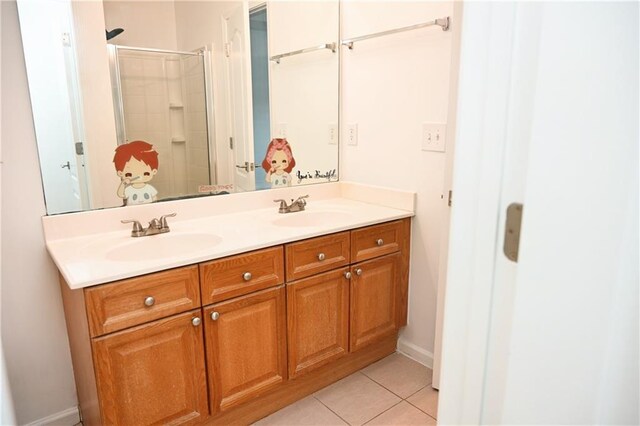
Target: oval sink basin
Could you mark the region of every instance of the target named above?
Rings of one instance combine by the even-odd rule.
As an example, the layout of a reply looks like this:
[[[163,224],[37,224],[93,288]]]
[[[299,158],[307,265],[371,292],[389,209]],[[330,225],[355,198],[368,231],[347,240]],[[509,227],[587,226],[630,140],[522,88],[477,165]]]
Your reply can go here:
[[[210,247],[217,245],[221,242],[221,238],[211,234],[190,233],[176,234],[167,233],[158,235],[144,237],[134,238],[124,243],[112,248],[106,252],[106,258],[110,260],[119,261],[141,261],[168,258],[198,252]]]
[[[304,211],[302,212],[290,213],[286,214],[279,218],[272,221],[273,224],[277,226],[290,227],[312,227],[322,225],[328,223],[334,223],[337,221],[347,220],[353,217],[351,214],[339,211],[320,211],[310,212]]]

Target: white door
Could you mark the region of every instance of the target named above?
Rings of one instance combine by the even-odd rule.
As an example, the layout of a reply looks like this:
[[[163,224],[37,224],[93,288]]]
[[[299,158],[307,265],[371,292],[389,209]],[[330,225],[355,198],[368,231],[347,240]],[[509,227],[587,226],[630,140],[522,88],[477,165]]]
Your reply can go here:
[[[71,102],[73,94],[72,88],[67,84],[51,84],[52,81],[67,82],[69,73],[75,70],[68,70],[66,56],[70,48],[72,31],[70,2],[67,0],[41,1],[20,1],[18,5],[27,74],[29,82],[31,100],[47,210],[49,214],[82,210],[83,206],[75,147],[76,137],[71,115],[75,112]],[[39,72],[42,68],[50,71],[47,76]],[[48,36],[42,38],[43,33]]]
[[[253,138],[252,117],[252,111],[249,24],[249,14],[246,2],[242,2],[242,6],[235,9],[233,13],[226,17],[226,36],[225,55],[227,59],[227,76],[229,99],[230,122],[229,127],[232,140],[234,186],[236,191],[249,191],[255,189],[255,172]]]
[[[457,193],[452,216],[452,231],[445,319],[439,421],[448,424],[639,424],[639,326],[638,203],[639,93],[638,4],[634,3],[554,3],[465,4],[457,149],[454,183]],[[507,205],[520,201],[524,206],[517,264],[507,259],[503,252]],[[596,25],[608,30],[594,32]]]

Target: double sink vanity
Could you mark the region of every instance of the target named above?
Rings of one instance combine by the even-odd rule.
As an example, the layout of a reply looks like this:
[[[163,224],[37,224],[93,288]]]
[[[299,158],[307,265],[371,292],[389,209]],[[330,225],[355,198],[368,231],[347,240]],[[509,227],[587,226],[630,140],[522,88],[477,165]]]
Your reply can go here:
[[[305,211],[280,215],[272,198],[290,199],[300,195],[300,188],[199,199],[43,218],[48,250],[61,273],[61,286],[82,420],[86,424],[249,424],[395,351],[398,329],[406,324],[411,220],[415,194],[341,182],[304,188],[310,195]],[[132,239],[130,225],[121,225],[122,214],[157,217],[174,207],[178,215],[169,222],[172,232]]]

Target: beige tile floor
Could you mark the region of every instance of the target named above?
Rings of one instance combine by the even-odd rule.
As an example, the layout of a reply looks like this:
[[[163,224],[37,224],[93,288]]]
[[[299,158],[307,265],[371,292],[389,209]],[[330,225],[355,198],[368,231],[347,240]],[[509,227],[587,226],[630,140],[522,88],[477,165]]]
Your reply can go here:
[[[269,416],[257,422],[256,425],[300,426],[323,425],[392,425],[396,426],[407,425],[436,425],[438,392],[431,387],[432,371],[415,361],[399,353],[395,353]]]

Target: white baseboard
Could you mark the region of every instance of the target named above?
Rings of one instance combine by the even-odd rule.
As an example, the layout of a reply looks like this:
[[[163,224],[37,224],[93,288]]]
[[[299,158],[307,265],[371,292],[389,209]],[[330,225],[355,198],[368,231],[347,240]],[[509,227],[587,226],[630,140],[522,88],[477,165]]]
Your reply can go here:
[[[72,426],[80,422],[79,411],[77,407],[72,407],[67,409],[50,415],[32,422],[24,426]]]
[[[433,353],[425,350],[401,338],[398,340],[397,347],[398,351],[431,369],[433,368]]]

